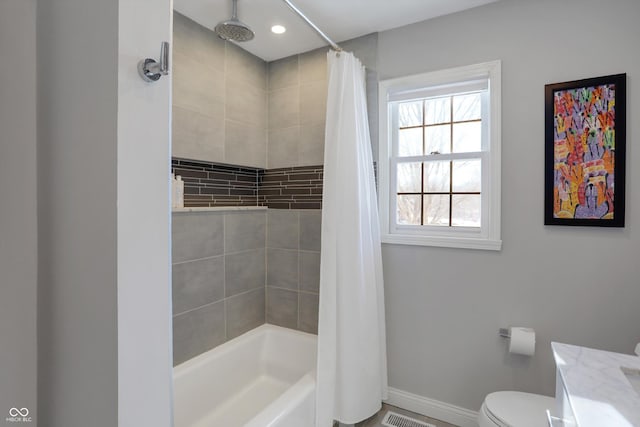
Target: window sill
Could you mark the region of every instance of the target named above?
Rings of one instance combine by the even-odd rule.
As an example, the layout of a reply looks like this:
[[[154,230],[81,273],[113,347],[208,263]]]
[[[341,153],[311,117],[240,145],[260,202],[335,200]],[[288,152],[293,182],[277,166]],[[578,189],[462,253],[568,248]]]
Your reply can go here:
[[[501,251],[502,240],[489,239],[483,238],[467,238],[445,237],[422,236],[385,234],[380,237],[383,244],[396,244],[426,246],[454,248]]]

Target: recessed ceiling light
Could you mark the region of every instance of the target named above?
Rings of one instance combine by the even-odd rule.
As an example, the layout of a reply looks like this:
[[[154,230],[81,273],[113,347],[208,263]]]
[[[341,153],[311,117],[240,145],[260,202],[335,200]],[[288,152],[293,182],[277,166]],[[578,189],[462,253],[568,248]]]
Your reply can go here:
[[[280,25],[275,25],[271,27],[271,31],[276,34],[283,34],[285,31],[286,33],[286,28],[284,26]]]

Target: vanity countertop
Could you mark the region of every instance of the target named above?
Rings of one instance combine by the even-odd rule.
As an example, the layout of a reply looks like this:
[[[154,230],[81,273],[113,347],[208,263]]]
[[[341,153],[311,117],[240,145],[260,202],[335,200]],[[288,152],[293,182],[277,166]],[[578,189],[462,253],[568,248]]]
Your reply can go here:
[[[564,384],[573,413],[579,427],[633,427],[640,426],[640,396],[633,387],[621,369],[623,367],[633,370],[640,370],[640,356],[622,354],[559,343],[551,343],[558,371]]]

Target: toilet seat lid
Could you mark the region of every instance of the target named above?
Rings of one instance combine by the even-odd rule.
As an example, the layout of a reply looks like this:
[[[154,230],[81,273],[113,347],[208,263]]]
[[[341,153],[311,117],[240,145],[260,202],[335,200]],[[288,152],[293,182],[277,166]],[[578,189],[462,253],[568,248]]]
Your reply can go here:
[[[495,418],[505,425],[515,427],[547,427],[546,409],[554,410],[555,404],[555,399],[551,397],[521,392],[509,391],[501,391],[489,394],[485,400],[485,406],[488,412]]]

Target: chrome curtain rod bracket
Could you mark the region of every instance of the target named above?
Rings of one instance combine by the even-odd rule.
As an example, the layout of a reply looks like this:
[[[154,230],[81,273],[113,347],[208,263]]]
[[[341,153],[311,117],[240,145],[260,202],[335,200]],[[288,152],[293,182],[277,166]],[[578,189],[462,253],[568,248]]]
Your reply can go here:
[[[339,53],[344,50],[330,38],[309,19],[306,15],[289,0],[282,0],[298,15],[311,27],[328,43],[329,43],[332,48]]]

